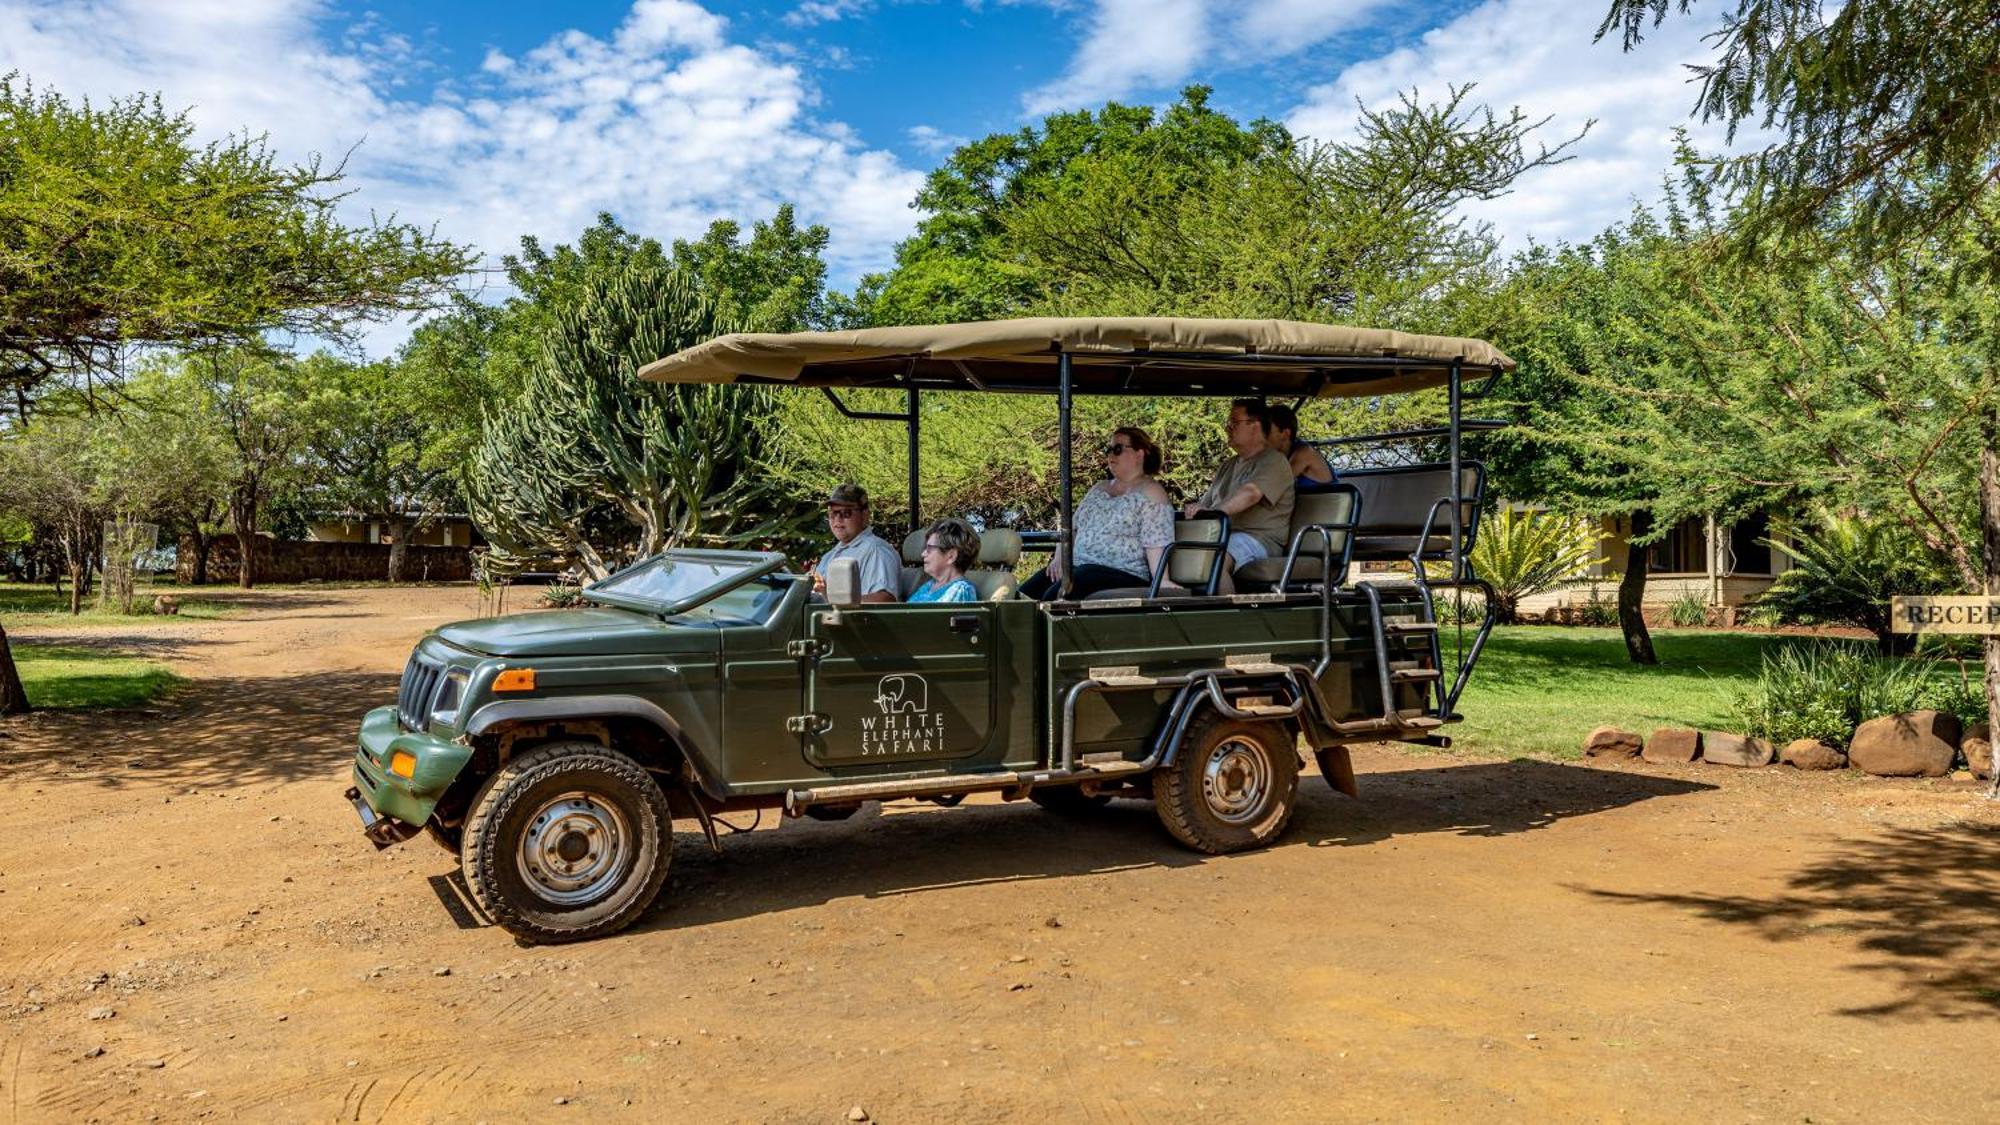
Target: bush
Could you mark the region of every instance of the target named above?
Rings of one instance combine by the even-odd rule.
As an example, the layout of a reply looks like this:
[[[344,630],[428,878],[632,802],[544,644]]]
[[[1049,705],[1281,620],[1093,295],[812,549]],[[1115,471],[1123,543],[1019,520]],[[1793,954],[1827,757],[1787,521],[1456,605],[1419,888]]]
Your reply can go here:
[[[1453,625],[1477,625],[1482,623],[1484,615],[1484,598],[1465,590],[1463,598],[1455,597],[1453,590],[1440,590],[1433,593],[1433,606],[1436,623]]]
[[[1707,624],[1709,607],[1706,599],[1696,593],[1688,592],[1673,600],[1668,607],[1668,618],[1673,625],[1681,627],[1699,627]]]
[[[1779,744],[1806,737],[1845,747],[1860,722],[1870,718],[1924,708],[1955,709],[1938,705],[1938,700],[1953,701],[1949,689],[1958,686],[1956,679],[1946,684],[1933,674],[1939,669],[1935,661],[1881,657],[1864,645],[1840,642],[1816,642],[1780,646],[1764,655],[1759,682],[1733,702],[1733,712],[1747,733]]]
[[[1791,565],[1755,603],[1776,613],[1780,621],[1804,624],[1855,624],[1875,633],[1882,653],[1908,649],[1908,637],[1897,638],[1891,631],[1890,602],[1891,596],[1942,593],[1954,586],[1945,564],[1900,525],[1884,519],[1827,515],[1821,515],[1817,529],[1788,528],[1791,543],[1774,538],[1764,542],[1791,560]]]
[[[1583,572],[1591,565],[1605,561],[1595,555],[1602,535],[1579,521],[1546,513],[1520,512],[1504,507],[1484,522],[1470,558],[1474,572],[1492,586],[1496,621],[1507,625],[1517,622],[1519,600],[1584,580]]]
[[[560,581],[545,587],[540,600],[542,605],[553,608],[572,608],[582,604],[582,588],[578,585]]]
[[[1583,626],[1612,627],[1620,625],[1616,601],[1602,599],[1594,595],[1590,600],[1575,604],[1571,607],[1575,615],[1576,623]]]

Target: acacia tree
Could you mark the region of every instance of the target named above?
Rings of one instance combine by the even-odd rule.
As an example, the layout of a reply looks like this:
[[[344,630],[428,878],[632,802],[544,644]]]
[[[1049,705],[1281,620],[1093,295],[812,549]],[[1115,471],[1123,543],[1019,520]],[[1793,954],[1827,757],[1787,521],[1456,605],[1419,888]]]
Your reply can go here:
[[[474,259],[470,251],[395,219],[351,227],[338,218],[340,167],[280,165],[262,137],[245,136],[198,146],[186,114],[166,111],[156,96],[116,99],[102,107],[74,103],[10,74],[0,77],[0,410],[26,415],[36,394],[51,383],[91,383],[116,374],[121,357],[134,347],[208,346],[253,341],[274,330],[342,339],[361,320],[432,306]],[[9,648],[0,634],[0,683],[16,682]],[[21,704],[0,695],[0,717]]]
[[[1753,264],[1800,252],[1821,257],[1827,245],[1867,269],[1884,262],[1893,270],[1910,246],[1946,239],[1965,247],[1953,277],[2000,272],[2000,229],[1992,203],[2000,173],[2000,30],[1991,5],[1950,0],[1849,0],[1832,10],[1821,0],[1726,0],[1714,65],[1701,69],[1700,115],[1735,130],[1746,120],[1780,130],[1783,140],[1746,155],[1716,163],[1717,176],[1742,194],[1746,215],[1736,247]],[[1949,402],[1950,429],[1977,434],[1978,561],[1953,556],[1969,584],[2000,594],[2000,392],[2000,326],[1988,308],[1960,332],[1973,365],[1972,392]],[[1627,51],[1641,44],[1648,27],[1694,7],[1693,0],[1612,0],[1598,35],[1619,31]],[[1989,723],[2000,726],[2000,634],[1984,642]]]

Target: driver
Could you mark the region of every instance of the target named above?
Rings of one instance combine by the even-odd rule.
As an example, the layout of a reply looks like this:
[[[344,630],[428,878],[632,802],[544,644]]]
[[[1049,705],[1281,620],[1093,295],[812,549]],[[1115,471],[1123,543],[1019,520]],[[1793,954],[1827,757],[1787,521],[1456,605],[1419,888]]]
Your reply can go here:
[[[827,499],[828,525],[837,543],[807,568],[815,593],[823,595],[825,588],[823,568],[837,559],[850,558],[858,560],[860,600],[866,604],[898,601],[901,559],[897,551],[873,531],[870,525],[870,506],[866,491],[856,483],[842,483],[832,490]]]

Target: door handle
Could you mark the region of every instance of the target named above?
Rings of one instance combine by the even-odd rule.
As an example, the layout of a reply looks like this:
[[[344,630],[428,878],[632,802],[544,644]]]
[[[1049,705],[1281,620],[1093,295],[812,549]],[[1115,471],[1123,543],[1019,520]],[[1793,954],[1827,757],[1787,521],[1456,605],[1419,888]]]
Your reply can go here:
[[[977,614],[954,614],[949,619],[949,629],[955,633],[978,633],[982,626],[982,616]]]

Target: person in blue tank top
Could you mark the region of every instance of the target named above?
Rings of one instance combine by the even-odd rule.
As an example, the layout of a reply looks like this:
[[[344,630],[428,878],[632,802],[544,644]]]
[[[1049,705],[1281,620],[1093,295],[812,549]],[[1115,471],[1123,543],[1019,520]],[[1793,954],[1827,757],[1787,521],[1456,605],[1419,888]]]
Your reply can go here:
[[[979,600],[975,587],[964,575],[977,558],[980,540],[978,532],[962,519],[948,518],[932,525],[927,531],[922,552],[922,568],[928,579],[908,598],[910,603],[975,602]]]
[[[1296,477],[1296,490],[1300,492],[1318,491],[1334,482],[1335,474],[1325,457],[1313,446],[1297,439],[1299,421],[1296,413],[1289,405],[1275,404],[1269,408],[1272,428],[1270,445],[1287,457]]]

